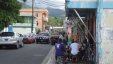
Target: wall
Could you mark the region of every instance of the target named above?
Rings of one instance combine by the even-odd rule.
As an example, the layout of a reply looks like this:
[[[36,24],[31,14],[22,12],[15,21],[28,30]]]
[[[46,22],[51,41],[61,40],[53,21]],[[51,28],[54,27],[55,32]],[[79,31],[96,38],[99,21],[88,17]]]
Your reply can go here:
[[[31,28],[15,28],[14,26],[13,31],[21,34],[27,34],[31,33]]]
[[[31,23],[14,23],[12,24],[13,26],[13,31],[19,33],[24,34],[31,33]],[[36,33],[36,26],[34,24],[33,30],[34,28],[33,33]]]
[[[100,36],[101,40],[99,44],[100,48],[99,49],[99,64],[113,64],[113,9],[103,9],[101,21],[101,35],[100,33],[101,37]]]

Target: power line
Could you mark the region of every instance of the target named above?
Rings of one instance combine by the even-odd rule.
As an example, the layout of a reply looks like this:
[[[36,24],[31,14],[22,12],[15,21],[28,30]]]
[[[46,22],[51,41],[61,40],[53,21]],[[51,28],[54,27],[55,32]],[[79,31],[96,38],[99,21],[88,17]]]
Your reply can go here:
[[[38,4],[43,4],[55,7],[57,6],[61,7],[59,6],[65,6],[65,4],[57,5],[54,4],[44,0],[41,1],[37,3],[35,1],[35,6],[36,4],[40,5]],[[32,2],[27,2],[30,3]]]

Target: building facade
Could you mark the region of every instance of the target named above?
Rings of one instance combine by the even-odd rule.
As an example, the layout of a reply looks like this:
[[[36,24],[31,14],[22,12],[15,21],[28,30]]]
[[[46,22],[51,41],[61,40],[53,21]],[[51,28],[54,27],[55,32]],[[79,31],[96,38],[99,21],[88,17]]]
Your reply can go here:
[[[42,31],[44,31],[48,21],[48,10],[46,9],[34,9],[33,13],[34,19],[34,23],[37,27],[38,28]],[[22,16],[26,18],[26,20],[24,21],[31,22],[32,22],[32,9],[21,9],[20,12],[20,16]]]
[[[76,23],[76,26],[73,26],[72,29],[72,33],[76,33],[78,35],[77,39],[78,38],[80,42],[85,42],[82,40],[87,39],[87,42],[88,40],[91,47],[88,48],[92,50],[89,54],[90,59],[87,60],[92,60],[97,63],[94,64],[111,64],[113,63],[112,58],[113,60],[113,49],[112,51],[113,45],[113,21],[112,23],[113,19],[113,0],[66,0],[66,16],[70,22]],[[73,28],[75,29],[73,32]],[[92,54],[94,55],[91,55]]]

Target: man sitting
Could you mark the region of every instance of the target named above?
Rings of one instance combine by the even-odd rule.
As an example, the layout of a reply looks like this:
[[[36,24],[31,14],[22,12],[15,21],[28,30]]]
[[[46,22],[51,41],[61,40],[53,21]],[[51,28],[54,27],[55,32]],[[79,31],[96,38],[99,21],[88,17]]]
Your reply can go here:
[[[76,59],[78,52],[79,54],[80,43],[79,45],[77,41],[73,39],[72,42],[71,46],[70,44],[70,49],[72,58],[72,62],[74,62],[75,63],[77,59]]]

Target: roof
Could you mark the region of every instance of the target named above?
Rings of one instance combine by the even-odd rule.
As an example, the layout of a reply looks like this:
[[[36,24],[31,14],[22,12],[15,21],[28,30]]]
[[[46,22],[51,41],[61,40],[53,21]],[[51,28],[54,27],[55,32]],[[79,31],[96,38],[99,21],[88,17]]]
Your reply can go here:
[[[32,9],[20,9],[20,15],[18,16],[32,16]],[[46,9],[34,9],[34,14],[36,14],[40,12],[43,13],[48,14],[48,10]]]
[[[41,12],[39,11],[44,12],[42,11],[47,12],[49,11],[46,9],[34,9],[34,12]],[[20,9],[20,12],[25,12],[23,11],[29,12],[27,11],[32,11],[32,9],[30,8],[28,9]]]

